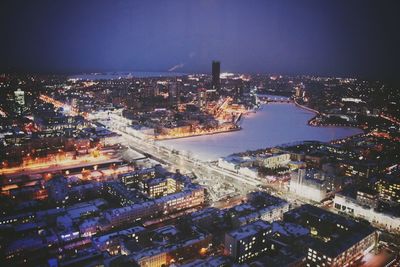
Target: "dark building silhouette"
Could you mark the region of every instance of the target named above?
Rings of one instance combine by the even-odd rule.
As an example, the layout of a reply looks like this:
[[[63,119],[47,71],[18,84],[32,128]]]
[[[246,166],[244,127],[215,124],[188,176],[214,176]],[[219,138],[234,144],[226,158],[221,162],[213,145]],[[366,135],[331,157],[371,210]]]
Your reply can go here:
[[[178,106],[180,97],[179,92],[179,85],[177,81],[174,81],[169,84],[169,98],[170,106],[172,107],[176,107]]]
[[[212,64],[212,88],[218,90],[220,89],[220,62],[218,61],[213,61]]]

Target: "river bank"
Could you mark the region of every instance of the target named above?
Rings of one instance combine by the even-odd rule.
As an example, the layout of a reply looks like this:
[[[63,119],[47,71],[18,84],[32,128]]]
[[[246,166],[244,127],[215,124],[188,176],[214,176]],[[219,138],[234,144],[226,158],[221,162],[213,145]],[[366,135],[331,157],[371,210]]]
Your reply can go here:
[[[348,127],[316,127],[308,125],[308,121],[315,116],[315,112],[301,108],[292,103],[276,103],[263,105],[254,113],[249,113],[244,116],[239,123],[241,130],[237,131],[211,135],[163,141],[158,141],[162,145],[192,154],[197,158],[204,161],[212,160],[216,160],[220,157],[235,153],[244,151],[276,146],[281,144],[299,141],[311,140],[327,142],[362,133],[360,129]]]

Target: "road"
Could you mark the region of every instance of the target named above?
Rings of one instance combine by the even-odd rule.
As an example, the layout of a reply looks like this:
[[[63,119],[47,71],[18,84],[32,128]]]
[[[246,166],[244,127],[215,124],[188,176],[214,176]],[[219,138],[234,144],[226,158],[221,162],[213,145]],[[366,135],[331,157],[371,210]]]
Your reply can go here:
[[[234,196],[244,196],[253,191],[260,190],[261,185],[265,185],[265,181],[261,179],[257,179],[220,168],[215,163],[202,161],[193,157],[189,154],[185,154],[172,148],[166,147],[151,139],[143,139],[128,133],[124,130],[130,125],[130,121],[122,117],[122,115],[114,114],[113,120],[107,120],[101,119],[104,124],[113,131],[121,135],[123,140],[122,145],[143,154],[147,155],[151,158],[163,164],[168,165],[171,171],[178,169],[183,173],[188,173],[193,174],[197,177],[195,181],[207,188],[210,198],[214,202]],[[273,185],[268,187],[280,197],[290,202],[294,202],[295,198],[281,186],[277,187]],[[95,115],[92,119],[96,119]]]
[[[162,146],[158,143],[151,140],[143,140],[128,134],[120,129],[110,128],[115,132],[121,135],[123,139],[122,145],[130,148],[140,153],[149,155],[152,158],[164,164],[168,165],[173,170],[178,169],[183,173],[192,173],[196,175],[201,184],[205,185],[211,195],[213,201],[219,200],[227,196],[221,193],[218,187],[233,186],[237,194],[243,195],[256,189],[261,183],[252,178],[237,174],[220,168],[209,162],[203,162]],[[228,187],[226,191],[230,191]]]
[[[260,179],[256,179],[248,177],[220,168],[214,163],[201,161],[188,154],[187,155],[173,149],[165,147],[153,140],[144,140],[126,133],[124,129],[130,125],[123,125],[116,123],[116,127],[112,127],[112,121],[109,126],[113,131],[121,135],[124,140],[122,144],[132,149],[145,154],[169,166],[171,170],[180,169],[182,173],[191,173],[196,175],[198,182],[206,187],[213,205],[222,208],[227,208],[240,203],[249,192],[257,190],[265,190],[270,193],[280,197],[292,204],[292,208],[305,203],[311,203],[306,199],[302,199],[291,193],[286,189],[285,183],[266,183]],[[389,251],[383,250],[379,254],[374,254],[373,252],[365,254],[359,263],[369,267],[376,266],[384,266],[393,259],[393,254]],[[322,208],[335,212],[334,208],[318,205]]]
[[[388,266],[388,264],[393,263],[396,257],[396,254],[389,250],[385,248],[380,251],[380,252],[376,254],[372,251],[365,255],[361,260],[361,266],[364,267],[375,267]]]
[[[119,158],[115,156],[111,156],[106,154],[101,155],[96,157],[89,155],[78,156],[76,159],[70,158],[59,160],[50,161],[48,162],[32,163],[26,166],[22,166],[14,167],[9,168],[0,170],[0,175],[6,175],[10,178],[17,176],[42,173],[47,172],[47,173],[60,171],[61,170],[73,168],[84,167],[88,165],[111,163],[119,160]]]

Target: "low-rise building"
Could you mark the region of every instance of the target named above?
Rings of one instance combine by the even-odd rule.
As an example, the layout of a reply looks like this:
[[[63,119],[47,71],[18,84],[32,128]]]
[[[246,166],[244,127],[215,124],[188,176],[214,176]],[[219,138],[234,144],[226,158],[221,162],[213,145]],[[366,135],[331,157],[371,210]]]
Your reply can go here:
[[[152,266],[167,266],[173,263],[179,262],[199,257],[203,251],[207,251],[207,248],[211,245],[212,236],[199,230],[197,227],[188,225],[182,228],[178,226],[168,225],[150,232],[150,236],[152,236],[151,241],[146,247],[140,246],[130,246],[129,242],[125,242],[122,244],[121,253],[124,255],[129,255],[129,259],[138,265],[143,267]],[[174,239],[174,242],[169,241]]]
[[[67,180],[64,176],[60,175],[59,175],[46,182],[46,188],[48,192],[49,198],[58,203],[64,202],[66,198],[67,198],[69,189]]]
[[[202,205],[205,201],[205,193],[203,187],[193,185],[183,191],[153,200],[148,201],[121,208],[113,209],[104,213],[104,216],[110,224],[115,227],[121,226],[125,224],[144,219],[149,219],[156,216],[165,215],[182,210]]]
[[[235,172],[238,172],[240,168],[249,167],[251,167],[255,161],[255,158],[246,156],[245,157],[233,155],[231,155],[226,157],[220,158],[218,160],[218,166],[221,168]]]
[[[287,166],[290,161],[291,158],[289,153],[278,153],[276,154],[269,154],[258,157],[257,160],[261,166],[263,166],[270,169],[274,169],[280,167]]]
[[[247,197],[247,202],[234,206],[226,211],[230,214],[233,225],[237,226],[241,226],[261,219],[265,221],[271,222],[282,218],[285,212],[289,211],[290,207],[289,203],[284,200],[270,195],[264,192],[252,192]]]
[[[311,238],[305,244],[305,248],[307,252],[306,266],[310,267],[325,266],[333,266],[337,267],[346,266],[355,260],[361,257],[375,247],[377,243],[378,235],[377,230],[367,223],[358,222],[311,205],[304,205],[286,213],[284,217],[284,221],[298,224],[309,229]]]
[[[366,220],[373,224],[388,230],[392,232],[393,231],[400,232],[400,218],[392,214],[381,212],[379,212],[372,206],[361,203],[356,199],[352,198],[351,196],[347,196],[343,194],[336,194],[334,200],[334,205],[335,209],[339,211],[347,214],[357,218],[361,218]]]
[[[125,229],[116,231],[106,234],[97,236],[92,238],[92,243],[95,248],[102,252],[106,251],[112,255],[116,255],[121,253],[121,242],[125,239],[129,239],[129,241],[139,244],[142,240],[142,236],[147,230],[143,227],[139,226],[136,226]]]

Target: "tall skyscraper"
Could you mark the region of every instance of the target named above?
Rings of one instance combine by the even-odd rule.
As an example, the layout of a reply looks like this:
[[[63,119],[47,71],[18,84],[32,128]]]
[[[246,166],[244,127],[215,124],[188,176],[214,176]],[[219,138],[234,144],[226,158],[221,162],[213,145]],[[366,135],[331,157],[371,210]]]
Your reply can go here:
[[[219,90],[220,88],[220,62],[218,61],[213,61],[212,64],[212,85],[213,89]]]

